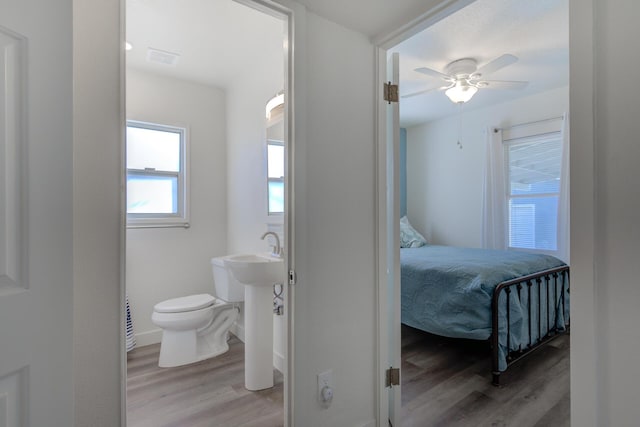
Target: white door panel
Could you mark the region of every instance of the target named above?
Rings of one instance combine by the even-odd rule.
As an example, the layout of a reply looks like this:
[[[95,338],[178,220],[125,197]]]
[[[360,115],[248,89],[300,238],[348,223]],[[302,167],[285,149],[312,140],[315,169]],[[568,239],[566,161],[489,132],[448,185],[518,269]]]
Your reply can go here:
[[[380,352],[378,358],[380,373],[378,396],[378,426],[399,426],[401,422],[401,413],[400,385],[386,387],[385,375],[388,368],[401,368],[400,348],[401,344],[400,327],[399,214],[399,143],[400,135],[398,102],[387,102],[380,98],[378,109],[378,126],[379,130],[377,175],[378,207],[378,273],[379,280],[378,299],[378,335]],[[396,85],[399,80],[399,55],[395,53],[387,57],[387,50],[379,49],[379,74],[384,80],[381,84],[388,82]]]
[[[400,143],[399,110],[399,102],[393,102],[387,105],[387,231],[388,293],[389,355],[389,366],[396,368],[401,368],[400,306],[399,233],[399,208],[400,204],[399,191],[399,147]],[[399,426],[401,422],[400,413],[401,402],[400,393],[400,384],[389,389],[389,420],[391,425],[395,427]],[[399,84],[399,53],[393,53],[388,60],[387,69],[387,80],[395,84]]]
[[[73,426],[72,351],[72,180],[71,1],[23,0],[0,0],[0,426]]]

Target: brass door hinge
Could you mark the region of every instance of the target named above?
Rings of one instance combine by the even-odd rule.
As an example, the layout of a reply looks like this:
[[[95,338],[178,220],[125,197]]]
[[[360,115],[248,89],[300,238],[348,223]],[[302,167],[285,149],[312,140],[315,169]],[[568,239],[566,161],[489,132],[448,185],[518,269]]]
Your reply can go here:
[[[394,368],[390,367],[386,372],[386,387],[391,387],[395,385],[400,385],[400,369],[398,368]]]
[[[393,84],[390,82],[386,83],[384,83],[384,100],[391,104],[391,102],[399,102],[398,86],[397,84]]]

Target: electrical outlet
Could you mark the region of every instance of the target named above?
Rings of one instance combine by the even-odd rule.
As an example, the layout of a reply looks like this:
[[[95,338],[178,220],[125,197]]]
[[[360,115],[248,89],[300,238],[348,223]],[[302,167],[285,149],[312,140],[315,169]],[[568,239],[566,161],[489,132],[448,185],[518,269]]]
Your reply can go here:
[[[324,406],[328,406],[331,402],[333,395],[332,370],[327,370],[317,375],[317,397],[320,403]]]

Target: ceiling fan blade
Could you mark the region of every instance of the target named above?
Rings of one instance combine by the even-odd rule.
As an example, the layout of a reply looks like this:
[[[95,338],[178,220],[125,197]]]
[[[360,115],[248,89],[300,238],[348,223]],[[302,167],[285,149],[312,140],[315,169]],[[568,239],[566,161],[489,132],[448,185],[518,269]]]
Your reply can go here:
[[[450,81],[452,80],[451,77],[438,71],[425,67],[419,67],[421,68],[416,68],[414,71],[425,75]]]
[[[518,61],[518,59],[516,56],[509,54],[505,54],[491,61],[477,69],[474,75],[486,75],[497,71]]]
[[[434,87],[411,93],[403,95],[401,95],[401,98],[408,98],[424,94],[441,89],[443,89],[443,87]]]
[[[481,81],[477,82],[478,87],[482,89],[495,89],[518,90],[523,89],[527,86],[529,82],[525,81],[508,81],[486,80]]]

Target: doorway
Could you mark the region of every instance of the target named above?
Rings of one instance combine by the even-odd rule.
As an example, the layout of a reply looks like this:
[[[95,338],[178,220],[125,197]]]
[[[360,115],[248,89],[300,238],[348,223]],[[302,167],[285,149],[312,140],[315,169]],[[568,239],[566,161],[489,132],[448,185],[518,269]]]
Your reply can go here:
[[[483,171],[486,141],[485,128],[523,128],[560,117],[568,110],[568,3],[543,4],[543,9],[517,11],[512,17],[508,17],[514,2],[477,0],[473,2],[455,2],[448,11],[435,13],[405,35],[381,44],[380,62],[394,51],[400,53],[400,110],[402,133],[398,145],[398,156],[406,149],[406,166],[397,176],[398,181],[393,188],[400,193],[398,201],[406,200],[406,204],[399,206],[396,221],[405,215],[412,227],[424,235],[428,244],[478,248],[482,247],[482,223],[481,218]],[[466,394],[467,402],[456,409],[452,399],[429,409],[420,408],[420,398],[426,403],[455,389],[443,386],[452,378],[460,379],[461,372],[469,367],[461,365],[451,370],[448,378],[431,378],[432,382],[426,386],[424,382],[429,376],[422,369],[439,371],[433,361],[438,355],[426,352],[431,348],[448,349],[461,345],[459,353],[471,362],[477,353],[475,347],[449,338],[442,341],[438,335],[423,335],[423,331],[403,325],[402,336],[403,344],[414,350],[424,342],[425,351],[411,354],[403,351],[402,360],[392,360],[387,366],[409,367],[402,379],[402,416],[395,419],[393,425],[425,425],[425,417],[451,425],[457,415],[472,420],[475,414],[461,409],[472,405],[474,397]],[[445,79],[458,59],[474,59],[479,70],[486,71],[487,79],[506,81],[529,81],[525,96],[507,98],[495,91],[479,89],[473,100],[459,104],[451,101],[445,92],[453,81]],[[554,401],[568,419],[554,418],[560,424],[568,422],[569,402],[568,335],[543,351],[563,354],[560,359],[542,358],[539,363],[562,364],[562,394]],[[534,67],[531,51],[550,54],[547,71],[542,72],[539,65]],[[539,25],[546,21],[535,41],[542,43],[533,48],[526,35],[527,25]],[[474,396],[494,398],[497,393],[490,387]],[[485,30],[489,28],[516,31],[510,35],[498,35]],[[557,31],[552,45],[543,48],[542,41]],[[504,45],[505,41],[519,43],[521,51]],[[536,76],[526,76],[527,65],[536,69]],[[499,69],[482,68],[498,59]],[[436,32],[448,23],[452,25],[446,34]],[[518,60],[505,65],[508,53]],[[395,310],[400,311],[400,297],[393,301]],[[542,88],[539,81],[550,78],[549,86]],[[403,158],[394,159],[393,167],[398,169]],[[528,372],[525,363],[512,369]],[[450,354],[444,358],[453,365],[456,359]],[[390,332],[401,334],[399,322]],[[428,119],[420,118],[430,111],[436,115]],[[484,48],[483,40],[490,40],[491,49]],[[477,406],[495,414],[485,403]],[[381,293],[391,294],[381,282]],[[535,408],[536,413],[542,415],[547,409]],[[490,367],[483,375],[491,380]],[[399,186],[404,173],[406,187]],[[411,323],[402,312],[403,323]],[[391,254],[385,262],[394,263]],[[439,56],[441,51],[447,52],[448,56]],[[478,424],[487,420],[479,417]],[[477,390],[476,386],[463,388]]]
[[[194,0],[188,4],[165,1],[126,2],[127,67],[126,112],[128,134],[140,129],[163,133],[176,156],[164,150],[156,156],[137,153],[146,163],[155,158],[156,164],[134,164],[133,148],[145,149],[147,142],[135,142],[130,134],[127,143],[127,176],[126,287],[135,346],[128,355],[128,425],[195,425],[203,419],[226,425],[242,424],[250,420],[275,427],[286,424],[284,410],[287,390],[287,319],[290,301],[283,268],[282,280],[273,301],[285,306],[273,314],[273,386],[252,392],[246,389],[244,304],[241,299],[223,300],[214,289],[215,261],[228,254],[267,252],[275,237],[260,238],[268,230],[279,237],[284,249],[284,267],[290,254],[288,218],[289,212],[286,154],[291,147],[288,112],[290,51],[282,53],[289,40],[290,15],[285,10],[250,1],[242,3],[229,0]],[[151,319],[158,302],[210,294],[240,312],[228,329],[228,351],[203,352],[217,355],[196,360],[171,367],[158,367],[162,329]],[[281,171],[274,183],[269,165],[279,153]],[[269,148],[274,126],[278,128],[279,151],[273,154]],[[279,93],[283,100],[269,112],[267,103]]]

